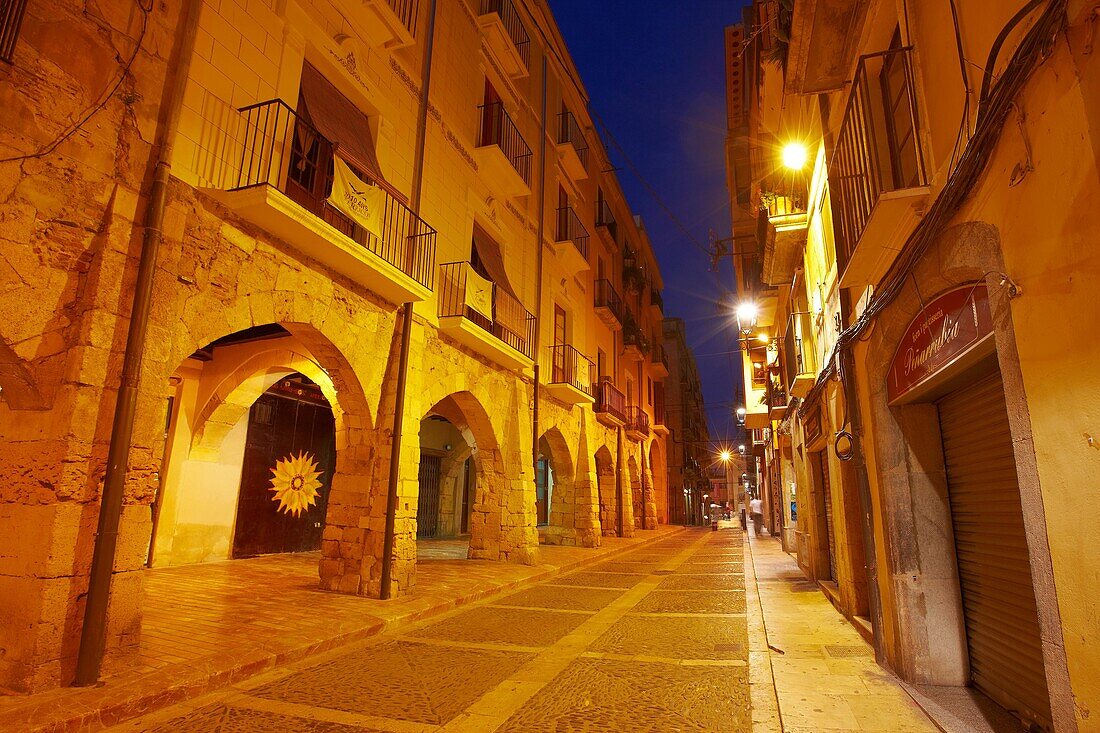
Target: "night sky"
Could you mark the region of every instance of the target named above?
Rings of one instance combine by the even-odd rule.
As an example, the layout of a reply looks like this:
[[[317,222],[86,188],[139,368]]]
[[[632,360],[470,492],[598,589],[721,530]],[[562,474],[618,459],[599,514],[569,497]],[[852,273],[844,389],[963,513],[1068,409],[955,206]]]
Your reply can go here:
[[[683,3],[646,0],[548,0],[591,99],[592,116],[601,118],[629,161],[603,136],[632,209],[642,216],[653,242],[665,284],[665,316],[684,318],[701,373],[712,439],[734,438],[734,391],[733,332],[728,316],[733,276],[728,258],[715,273],[706,252],[713,232],[719,238],[730,236],[730,217],[724,158],[726,123],[724,64],[724,28],[740,20],[742,3],[737,0],[693,0]],[[671,214],[647,190],[651,185]],[[631,171],[630,162],[639,170],[644,183]]]

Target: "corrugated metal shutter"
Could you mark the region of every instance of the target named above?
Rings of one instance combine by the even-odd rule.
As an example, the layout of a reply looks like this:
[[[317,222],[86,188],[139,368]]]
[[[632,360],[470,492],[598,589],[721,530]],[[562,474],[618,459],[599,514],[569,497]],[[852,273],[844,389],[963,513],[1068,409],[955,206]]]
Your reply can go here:
[[[417,538],[433,538],[438,534],[439,528],[440,500],[441,467],[442,461],[440,456],[421,452],[419,475],[419,487],[417,513]]]
[[[1002,382],[999,373],[949,395],[938,403],[970,659],[970,675],[974,686],[1020,717],[1051,728],[1051,717],[1017,476]]]

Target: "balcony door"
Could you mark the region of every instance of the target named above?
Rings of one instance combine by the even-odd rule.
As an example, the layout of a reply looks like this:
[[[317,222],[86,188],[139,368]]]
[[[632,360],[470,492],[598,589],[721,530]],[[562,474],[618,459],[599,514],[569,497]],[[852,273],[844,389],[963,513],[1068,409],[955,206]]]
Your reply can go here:
[[[564,347],[566,343],[566,311],[560,306],[555,303],[554,310],[553,335],[554,354],[553,365],[553,382],[570,382],[574,381],[566,374],[566,356]]]
[[[879,79],[883,101],[887,142],[889,149],[890,176],[883,176],[883,182],[891,184],[891,190],[915,187],[919,184],[920,176],[915,127],[915,102],[910,93],[911,85],[907,77],[911,73],[906,53],[896,52],[885,55]],[[895,31],[890,47],[890,51],[900,51],[901,46],[900,29]]]

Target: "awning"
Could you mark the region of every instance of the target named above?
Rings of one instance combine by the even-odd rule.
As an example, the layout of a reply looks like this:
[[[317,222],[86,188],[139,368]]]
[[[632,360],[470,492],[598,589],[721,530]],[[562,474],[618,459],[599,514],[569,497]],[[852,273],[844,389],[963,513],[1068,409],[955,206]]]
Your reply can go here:
[[[481,264],[490,278],[501,288],[518,301],[520,299],[511,286],[507,276],[500,245],[476,225],[473,232],[473,245]]]
[[[368,118],[354,103],[345,96],[314,67],[304,62],[301,79],[299,109],[304,110],[309,122],[326,138],[333,143],[340,157],[381,183],[385,182],[378,160]]]

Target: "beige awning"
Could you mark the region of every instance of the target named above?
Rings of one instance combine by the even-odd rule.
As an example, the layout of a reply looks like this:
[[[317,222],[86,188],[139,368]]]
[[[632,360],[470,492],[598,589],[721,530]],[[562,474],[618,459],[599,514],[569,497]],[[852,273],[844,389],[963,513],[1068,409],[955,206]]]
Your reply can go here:
[[[368,118],[354,103],[345,96],[312,65],[305,63],[302,71],[299,106],[312,125],[335,146],[338,155],[365,174],[385,184],[378,160]]]
[[[507,276],[502,253],[499,244],[476,225],[473,232],[473,244],[481,264],[484,268],[487,275],[502,289],[518,301],[519,297],[511,286]]]

